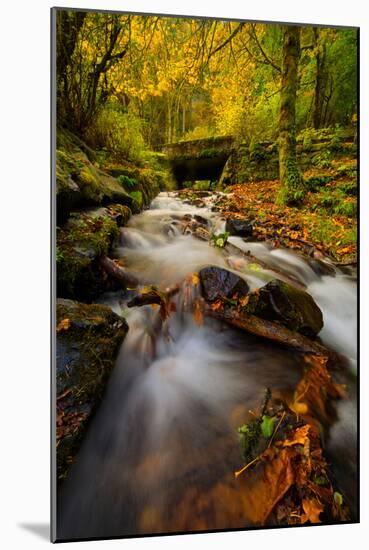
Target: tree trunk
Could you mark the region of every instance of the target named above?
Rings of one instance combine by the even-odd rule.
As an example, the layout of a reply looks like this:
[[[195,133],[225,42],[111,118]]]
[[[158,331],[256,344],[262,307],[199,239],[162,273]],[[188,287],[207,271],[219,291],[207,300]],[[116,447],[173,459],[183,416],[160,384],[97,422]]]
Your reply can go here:
[[[316,56],[316,71],[314,95],[313,125],[315,129],[320,129],[322,122],[323,109],[325,98],[325,92],[327,81],[325,71],[325,67],[326,51],[325,44],[319,45],[319,29],[314,28],[314,44],[317,51]]]
[[[279,169],[281,188],[278,198],[279,202],[286,204],[297,203],[302,199],[304,188],[303,180],[298,167],[296,155],[296,96],[298,81],[298,67],[300,52],[300,31],[299,27],[293,26],[285,26],[283,36],[282,75],[280,105],[279,132]]]

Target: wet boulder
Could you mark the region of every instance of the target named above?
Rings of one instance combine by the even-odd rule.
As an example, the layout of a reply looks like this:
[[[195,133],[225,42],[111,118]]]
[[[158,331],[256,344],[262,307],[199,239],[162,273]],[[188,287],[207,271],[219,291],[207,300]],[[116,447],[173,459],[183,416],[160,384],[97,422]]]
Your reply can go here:
[[[248,220],[233,218],[226,220],[225,230],[230,233],[230,235],[234,236],[247,237],[251,237],[253,232],[253,228],[251,222]]]
[[[291,330],[299,332],[304,335],[310,337],[314,337],[319,333],[323,326],[323,316],[321,310],[310,295],[305,291],[297,288],[282,281],[276,279],[271,281],[256,291],[249,294],[247,303],[243,306],[243,310],[266,320],[279,322]]]
[[[202,293],[205,299],[210,302],[213,302],[220,299],[231,298],[236,295],[243,296],[248,293],[249,287],[246,281],[237,275],[225,269],[214,266],[209,266],[200,270],[199,275],[202,289]]]
[[[78,450],[90,420],[101,400],[119,348],[128,330],[128,326],[125,320],[116,314],[107,306],[94,304],[89,305],[69,300],[58,299],[57,303],[56,382],[56,400],[57,416],[56,420],[57,442],[57,474],[59,483],[65,478]]]

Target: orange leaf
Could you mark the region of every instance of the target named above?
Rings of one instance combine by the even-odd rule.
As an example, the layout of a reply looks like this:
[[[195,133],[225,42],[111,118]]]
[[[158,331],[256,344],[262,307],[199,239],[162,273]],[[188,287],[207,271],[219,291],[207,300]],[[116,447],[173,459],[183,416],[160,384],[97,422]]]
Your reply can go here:
[[[324,509],[321,503],[315,498],[309,499],[303,499],[302,503],[305,514],[301,519],[302,524],[308,521],[312,523],[321,523],[319,516]]]
[[[308,424],[305,425],[295,430],[293,439],[288,439],[283,442],[283,446],[286,447],[294,445],[305,445],[306,442],[308,438],[308,434],[310,427]]]
[[[57,326],[56,330],[57,332],[58,333],[69,329],[71,325],[71,323],[70,319],[66,318],[62,320],[61,320]]]
[[[195,323],[200,326],[201,325],[203,324],[203,317],[201,309],[200,303],[197,299],[194,304],[194,310],[193,314]]]

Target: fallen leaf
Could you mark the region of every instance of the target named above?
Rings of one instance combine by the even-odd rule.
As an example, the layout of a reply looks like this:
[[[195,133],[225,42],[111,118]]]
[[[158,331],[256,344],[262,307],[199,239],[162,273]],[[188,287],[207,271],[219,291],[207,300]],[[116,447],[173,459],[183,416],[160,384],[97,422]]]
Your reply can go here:
[[[320,515],[324,509],[321,503],[315,498],[309,499],[303,499],[302,503],[303,509],[305,513],[301,518],[301,523],[305,523],[308,521],[315,524],[317,523],[321,523],[320,519]]]
[[[57,332],[58,333],[62,331],[65,331],[69,329],[71,325],[71,323],[70,319],[66,318],[62,320],[61,320],[57,326],[56,330]]]

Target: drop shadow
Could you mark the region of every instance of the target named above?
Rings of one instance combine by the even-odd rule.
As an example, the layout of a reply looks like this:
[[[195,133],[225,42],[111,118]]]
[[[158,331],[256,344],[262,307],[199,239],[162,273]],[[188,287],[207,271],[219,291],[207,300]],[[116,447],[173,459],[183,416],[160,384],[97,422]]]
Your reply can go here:
[[[47,523],[19,523],[18,525],[19,527],[32,533],[40,538],[44,540],[50,541],[50,525]]]

